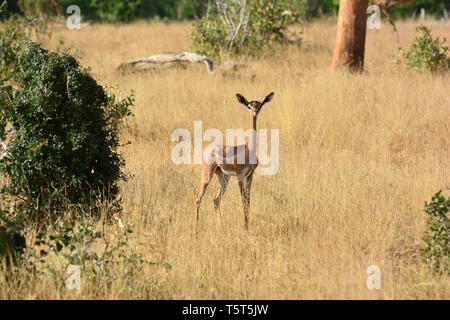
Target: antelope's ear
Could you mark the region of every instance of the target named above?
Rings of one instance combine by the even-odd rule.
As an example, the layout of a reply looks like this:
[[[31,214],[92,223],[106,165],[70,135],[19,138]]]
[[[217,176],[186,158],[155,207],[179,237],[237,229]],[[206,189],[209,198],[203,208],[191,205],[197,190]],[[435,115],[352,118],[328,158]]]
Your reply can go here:
[[[238,102],[246,106],[247,107],[248,107],[248,103],[249,104],[245,97],[244,98],[241,94],[237,93],[236,95]]]
[[[263,102],[263,103],[267,103],[269,102],[273,99],[274,93],[274,92],[273,92],[268,95],[266,97]]]

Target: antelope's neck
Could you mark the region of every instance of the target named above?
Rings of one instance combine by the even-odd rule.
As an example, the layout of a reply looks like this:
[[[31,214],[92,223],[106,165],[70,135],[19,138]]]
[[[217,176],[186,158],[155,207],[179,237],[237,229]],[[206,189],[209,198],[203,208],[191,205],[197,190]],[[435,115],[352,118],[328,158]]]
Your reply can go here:
[[[252,153],[255,155],[256,155],[257,145],[257,136],[256,119],[258,118],[252,115],[251,126],[251,132],[248,145],[250,153]]]

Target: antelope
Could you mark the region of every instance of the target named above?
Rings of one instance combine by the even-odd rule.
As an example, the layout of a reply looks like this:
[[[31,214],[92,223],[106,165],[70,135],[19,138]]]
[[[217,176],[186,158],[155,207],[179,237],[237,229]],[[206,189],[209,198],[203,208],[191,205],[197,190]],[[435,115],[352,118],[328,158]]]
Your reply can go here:
[[[273,99],[274,94],[272,91],[262,102],[256,101],[248,102],[245,97],[238,93],[236,95],[238,102],[244,105],[251,113],[251,130],[248,143],[236,146],[222,145],[216,145],[205,148],[202,154],[201,171],[201,184],[196,196],[195,209],[194,229],[197,233],[199,214],[199,209],[202,198],[214,174],[217,176],[220,186],[214,198],[214,206],[220,224],[222,227],[222,219],[220,211],[220,202],[226,190],[229,180],[231,176],[236,176],[238,180],[244,213],[244,224],[245,230],[248,230],[249,221],[250,193],[253,178],[253,174],[258,165],[258,160],[256,154],[257,147],[256,140],[257,136],[256,125],[257,117],[263,106]]]

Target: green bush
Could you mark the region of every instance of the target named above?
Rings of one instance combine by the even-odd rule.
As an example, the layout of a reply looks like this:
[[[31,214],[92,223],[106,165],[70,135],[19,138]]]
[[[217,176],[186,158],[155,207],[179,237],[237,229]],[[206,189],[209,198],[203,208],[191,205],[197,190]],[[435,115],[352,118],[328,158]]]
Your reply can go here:
[[[91,7],[97,14],[99,20],[104,21],[108,21],[112,22],[116,21],[127,22],[131,21],[136,18],[139,14],[139,10],[142,5],[142,0],[125,0],[127,1],[119,0],[91,0]]]
[[[18,5],[22,13],[27,16],[42,17],[46,18],[52,16],[56,16],[57,11],[55,7],[50,0],[18,0]]]
[[[64,225],[57,225],[52,232],[41,233],[36,236],[36,240],[33,247],[25,250],[23,250],[27,259],[34,263],[35,267],[39,265],[38,261],[43,264],[43,271],[55,273],[51,262],[52,256],[56,256],[66,265],[77,265],[81,267],[83,271],[93,266],[97,266],[96,270],[91,271],[108,271],[108,267],[119,264],[128,263],[124,273],[131,275],[140,270],[145,264],[151,265],[156,264],[144,258],[141,252],[140,252],[129,246],[129,240],[133,233],[130,228],[118,231],[113,239],[106,241],[107,236],[101,231],[97,231],[93,225],[87,220],[78,219],[79,221],[65,221]],[[101,246],[95,250],[92,250],[92,245],[96,240],[100,240]]]
[[[8,15],[8,7],[6,2],[1,3],[1,0],[0,1],[0,18],[3,19],[0,30],[0,110],[5,108],[11,104],[12,100],[16,95],[17,91],[13,84],[12,80],[16,66],[17,58],[18,55],[24,42],[34,34],[36,38],[40,38],[43,35],[47,34],[47,25],[45,21],[38,21],[35,19],[26,18],[16,14]],[[0,118],[0,128],[1,132],[4,132],[5,123]]]
[[[10,256],[14,260],[17,255],[21,254],[26,247],[26,242],[24,237],[16,227],[11,225],[5,227],[0,225],[0,258],[5,257],[8,264],[11,262]]]
[[[443,196],[441,191],[440,191],[434,195],[430,203],[425,203],[425,211],[428,216],[427,221],[427,228],[423,240],[425,241],[426,245],[421,251],[424,260],[435,270],[443,273],[450,274],[450,247],[449,240],[450,224],[449,219],[450,197],[446,198]]]
[[[202,15],[207,4],[206,0],[181,0],[181,4],[178,0],[56,0],[59,6],[62,15],[67,17],[66,8],[71,5],[76,5],[80,7],[82,16],[84,20],[91,20],[106,22],[127,22],[143,18],[162,17],[168,19],[178,19],[178,6],[181,5],[182,18],[191,19]],[[8,0],[8,6],[15,12],[21,12],[28,16],[33,16],[52,17],[56,15],[56,9],[51,0]]]
[[[251,0],[247,1],[225,0],[221,0],[212,5],[208,13],[193,25],[193,47],[196,52],[210,56],[221,56],[228,54],[256,56],[260,54],[264,48],[268,46],[275,41],[281,42],[286,40],[285,33],[288,26],[302,21],[307,6],[303,0],[294,2],[285,0]]]
[[[0,10],[0,21],[4,20],[12,15],[21,13],[20,7],[19,6],[17,2],[19,0],[7,0],[9,1],[0,0],[0,7],[2,7]]]
[[[338,12],[339,4],[339,0],[307,0],[307,10],[308,16],[319,16],[325,14],[337,14]]]
[[[80,7],[81,13],[85,18],[111,22],[121,21],[126,22],[131,20],[137,18],[140,8],[142,4],[142,0],[68,0],[57,0],[56,3],[58,4],[60,12],[63,16],[67,17],[66,9],[71,5],[76,5]],[[49,0],[18,0],[18,4],[23,14],[27,16],[52,17],[56,16],[57,10],[54,4]]]
[[[437,18],[441,18],[443,14],[443,10],[449,8],[448,0],[415,0],[415,1],[404,3],[398,6],[394,6],[391,10],[394,17],[410,18],[413,12],[419,13],[421,8],[425,8],[427,16],[431,15]]]
[[[132,230],[133,226],[127,223],[119,212],[109,214],[116,209],[104,204],[99,210],[102,217],[111,216],[111,219],[101,219],[101,224],[95,219],[91,219],[85,215],[82,219],[72,214],[59,220],[44,232],[36,234],[34,243],[22,251],[22,259],[16,260],[35,277],[44,277],[49,276],[53,278],[67,279],[66,273],[70,265],[79,267],[83,283],[109,285],[119,277],[132,284],[135,276],[143,271],[145,267],[153,266],[158,267],[164,267],[167,271],[171,269],[175,260],[163,261],[151,261],[147,259],[136,242]]]
[[[400,54],[403,58],[408,69],[413,69],[421,71],[425,70],[433,73],[440,72],[448,72],[450,69],[450,60],[447,56],[449,48],[445,45],[446,39],[441,40],[440,38],[433,39],[431,35],[431,28],[421,25],[415,30],[421,34],[412,42],[408,51],[400,50]]]
[[[83,18],[87,20],[91,19],[101,21],[127,21],[142,18],[148,18],[159,17],[170,20],[178,19],[178,6],[181,5],[182,11],[182,17],[185,19],[195,19],[202,16],[205,12],[208,5],[209,0],[93,0],[56,0],[60,7],[61,13],[65,15],[65,9],[70,5],[78,5],[81,9]],[[395,17],[409,18],[414,11],[418,13],[421,8],[425,8],[427,16],[431,15],[438,19],[442,17],[444,9],[448,9],[448,0],[416,0],[398,6],[394,6],[391,10],[391,14]],[[57,13],[50,0],[7,0],[11,12],[18,12],[23,11],[27,14],[42,16],[52,16]],[[319,16],[324,15],[337,14],[339,5],[339,0],[305,0],[307,4],[307,12],[308,16]],[[294,4],[302,0],[289,0]]]
[[[124,163],[118,151],[119,144],[118,131],[122,120],[130,114],[129,106],[133,103],[133,95],[117,102],[114,95],[109,93],[91,77],[86,69],[81,68],[77,61],[68,54],[59,55],[42,49],[38,44],[30,42],[18,57],[13,79],[20,88],[16,97],[8,107],[2,109],[2,123],[9,122],[14,128],[14,139],[9,148],[9,156],[0,163],[0,174],[8,175],[9,183],[3,187],[2,192],[14,199],[14,214],[29,218],[53,217],[62,214],[69,204],[77,206],[90,206],[97,201],[113,200],[118,192],[118,183],[125,177],[121,170]]]

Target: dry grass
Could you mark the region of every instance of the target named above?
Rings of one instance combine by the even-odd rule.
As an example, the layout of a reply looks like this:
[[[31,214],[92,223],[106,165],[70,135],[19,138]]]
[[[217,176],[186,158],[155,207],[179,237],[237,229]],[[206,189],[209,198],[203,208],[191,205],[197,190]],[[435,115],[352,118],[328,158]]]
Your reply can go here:
[[[50,48],[55,47],[59,37],[63,37],[66,45],[77,48],[83,65],[91,67],[93,75],[102,82],[136,93],[135,117],[128,120],[128,129],[123,131],[123,140],[133,142],[124,149],[127,168],[135,176],[124,185],[122,193],[128,218],[134,225],[136,241],[149,259],[156,261],[174,260],[172,270],[154,265],[129,280],[121,279],[121,269],[112,283],[84,281],[80,291],[66,290],[63,279],[50,276],[34,277],[23,272],[23,279],[9,282],[0,276],[0,298],[59,298],[246,299],[450,299],[450,278],[432,275],[420,259],[418,251],[425,226],[424,202],[436,192],[449,186],[450,115],[449,78],[394,70],[389,57],[396,52],[395,38],[388,24],[380,30],[368,30],[365,75],[331,74],[329,70],[335,34],[334,22],[317,22],[304,27],[306,46],[301,50],[295,47],[275,51],[258,61],[249,61],[256,81],[227,80],[206,74],[203,66],[186,71],[178,70],[157,74],[118,75],[113,70],[124,60],[156,53],[187,51],[190,45],[188,24],[153,24],[139,23],[124,26],[96,25],[80,31],[61,31],[45,44]],[[196,238],[192,233],[194,201],[199,182],[199,165],[175,165],[169,160],[173,144],[169,136],[175,128],[185,128],[193,132],[193,120],[203,120],[203,129],[248,128],[249,113],[235,101],[235,93],[240,92],[250,99],[260,99],[271,91],[275,91],[275,98],[260,114],[258,128],[280,129],[280,172],[272,177],[256,174],[253,185],[250,229],[247,234],[243,229],[243,216],[236,179],[232,179],[222,202],[224,231],[217,224],[212,198],[219,185],[215,177],[202,202],[199,233]],[[366,269],[373,264],[381,267],[381,290],[368,290]],[[414,37],[415,22],[398,23],[402,46],[406,46]],[[450,38],[450,23],[437,23],[433,33]]]

